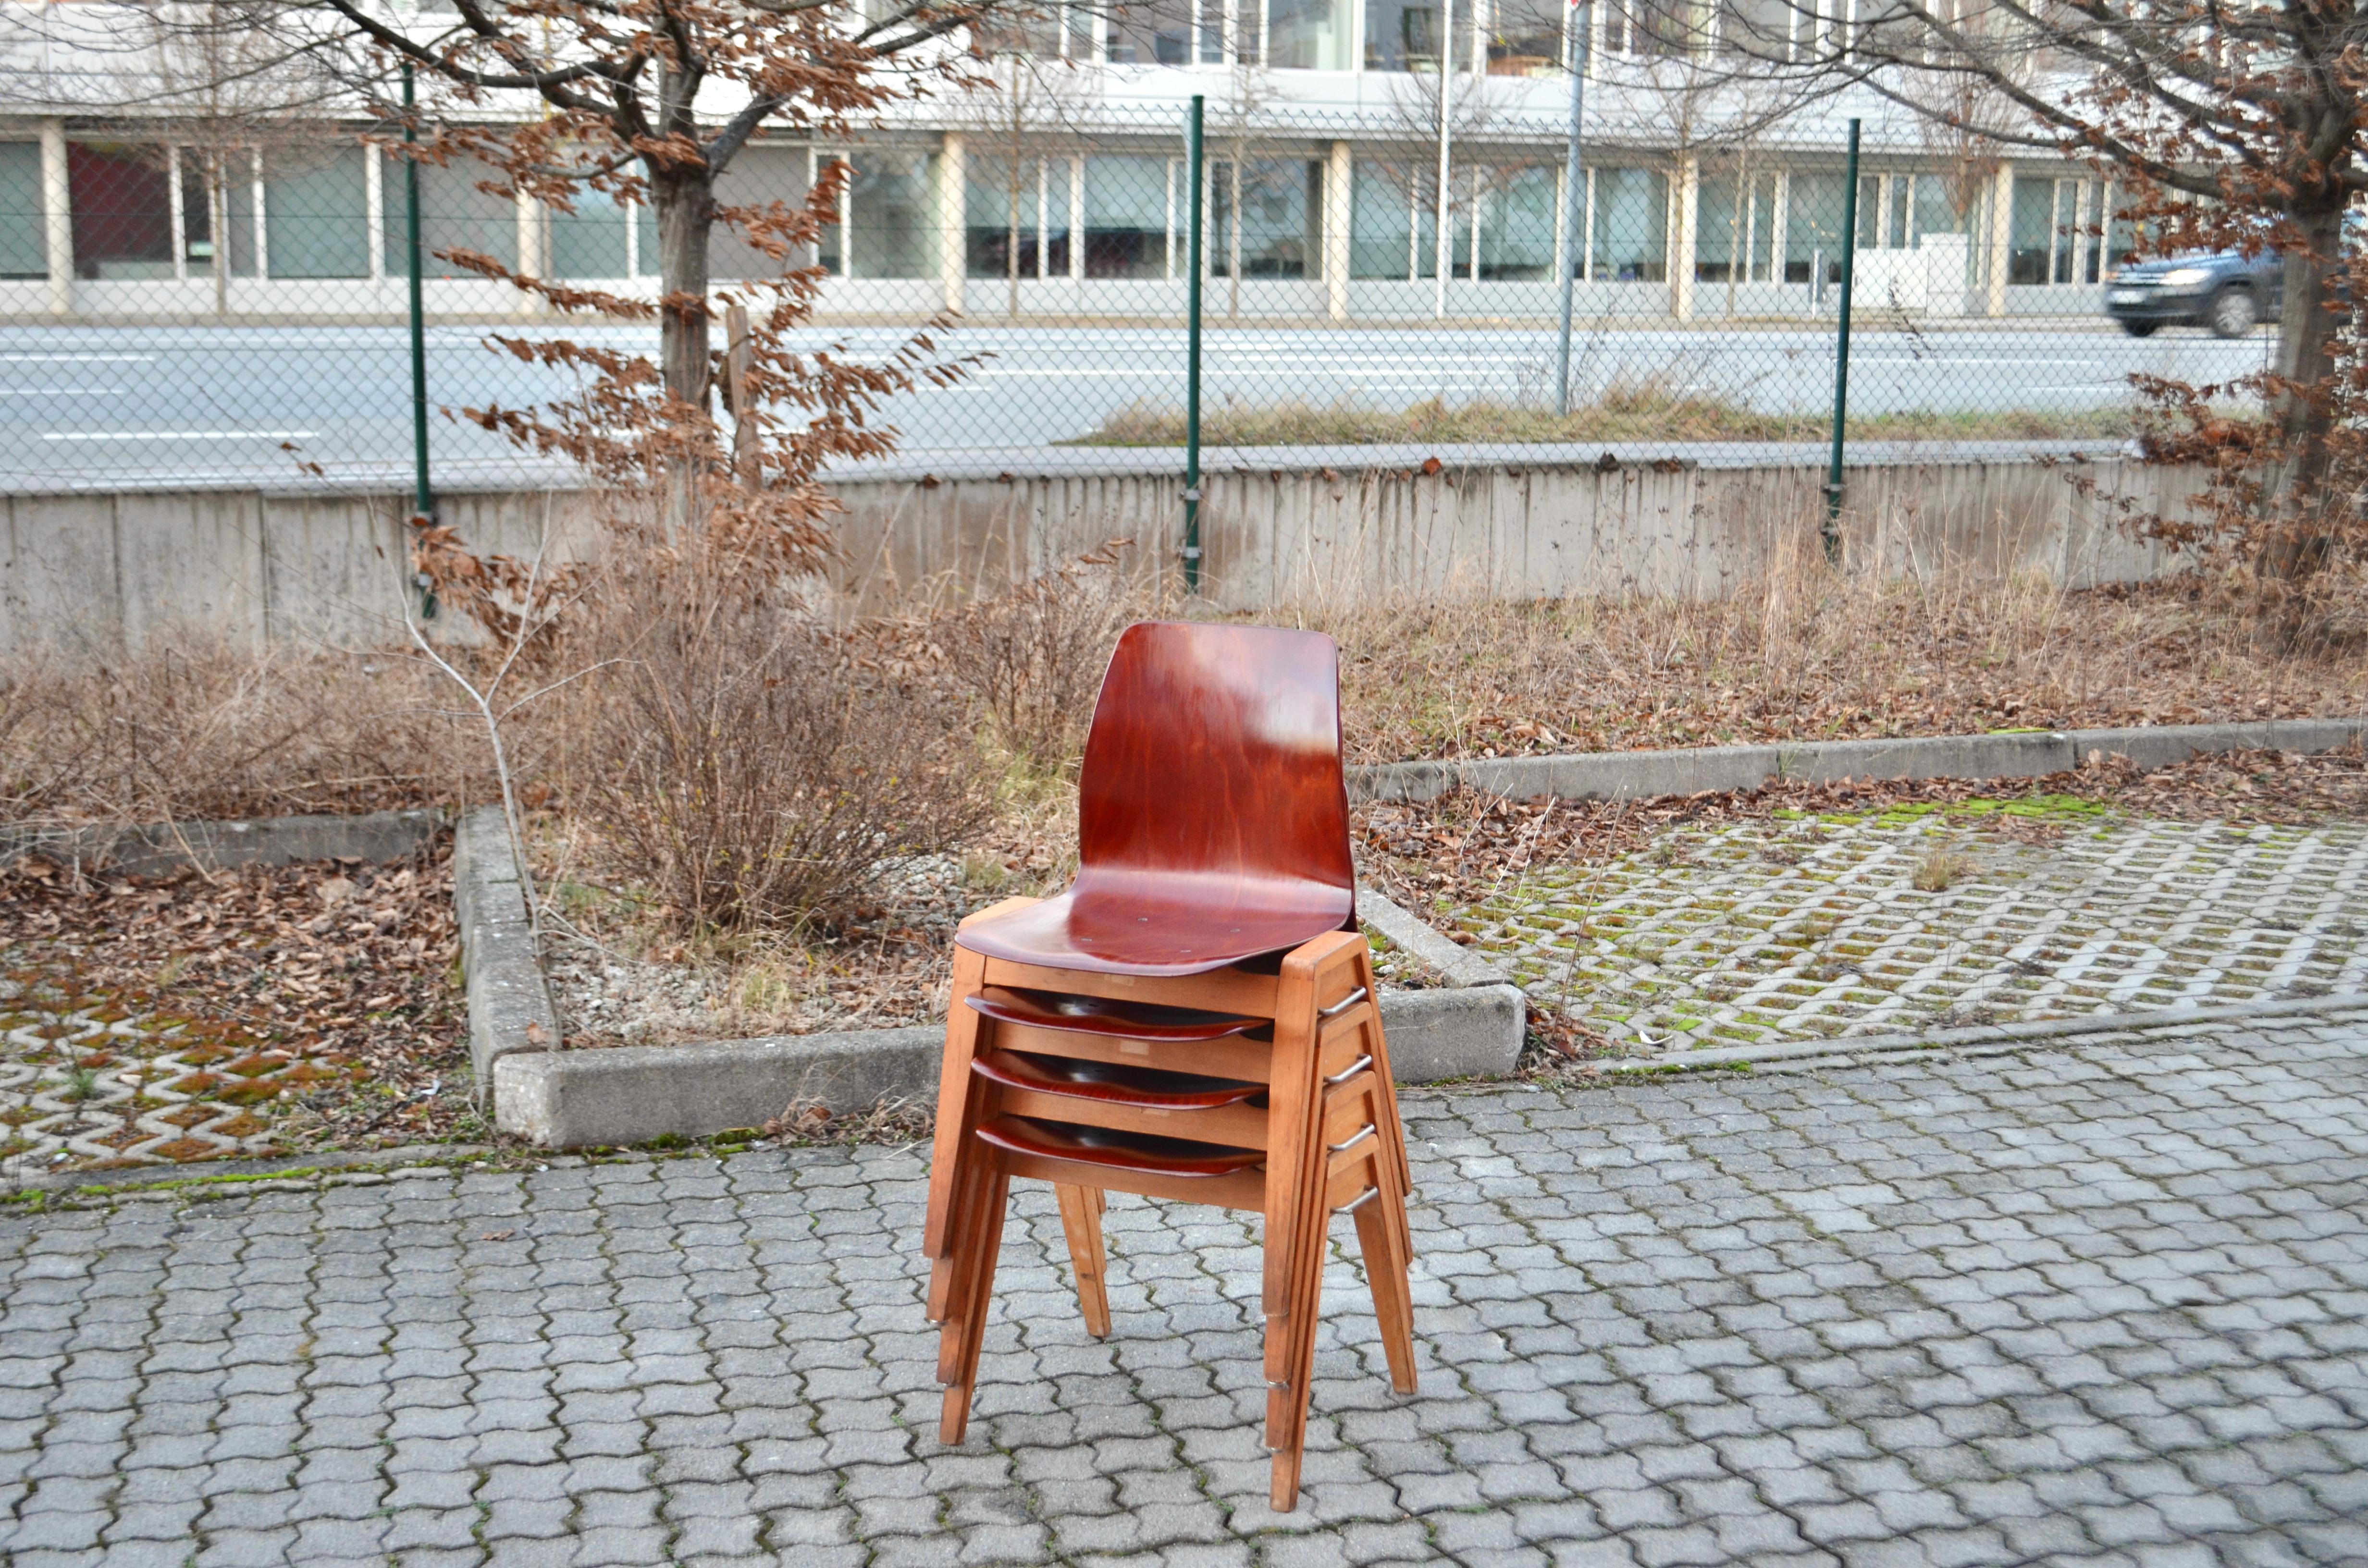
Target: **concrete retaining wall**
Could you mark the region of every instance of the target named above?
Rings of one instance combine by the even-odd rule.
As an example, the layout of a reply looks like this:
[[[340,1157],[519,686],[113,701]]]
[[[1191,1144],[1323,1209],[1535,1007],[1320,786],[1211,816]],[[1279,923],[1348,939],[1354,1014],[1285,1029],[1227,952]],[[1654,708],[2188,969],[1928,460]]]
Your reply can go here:
[[[1822,460],[1802,447],[1636,448],[1577,462],[1568,448],[1451,448],[1434,472],[1423,449],[1237,449],[1212,455],[1204,506],[1205,577],[1212,600],[1252,611],[1294,597],[1455,592],[1506,596],[1628,595],[1719,597],[1813,544],[1822,514]],[[45,643],[104,653],[139,645],[160,627],[194,622],[242,640],[294,639],[359,647],[402,640],[408,571],[400,495],[220,490],[0,497],[0,650]],[[1140,562],[1174,569],[1181,509],[1175,453],[1040,449],[1008,455],[1011,469],[989,452],[931,466],[908,458],[839,483],[842,585],[869,599],[946,575],[982,590],[1042,573],[1116,538],[1133,541]],[[2197,482],[2189,472],[1987,442],[1977,446],[1863,448],[1849,474],[1845,562],[1890,575],[1927,574],[1944,565],[1984,573],[2036,572],[2071,586],[2141,579],[2163,570],[2164,556],[2117,530],[2123,497],[2142,510],[2179,510]],[[529,556],[548,528],[552,559],[566,559],[594,537],[590,501],[571,492],[445,494],[439,515],[476,548]]]

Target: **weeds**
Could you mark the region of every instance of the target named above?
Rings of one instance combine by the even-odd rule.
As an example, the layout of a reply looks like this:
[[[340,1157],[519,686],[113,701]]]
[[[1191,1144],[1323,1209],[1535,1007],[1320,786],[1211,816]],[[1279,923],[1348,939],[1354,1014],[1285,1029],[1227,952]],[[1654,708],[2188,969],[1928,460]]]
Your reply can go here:
[[[1763,413],[1735,400],[1679,392],[1658,378],[1611,386],[1590,403],[1563,416],[1544,408],[1485,399],[1452,405],[1436,396],[1394,413],[1340,401],[1320,405],[1299,402],[1250,405],[1228,401],[1202,414],[1201,440],[1208,446],[1502,442],[1520,443],[1823,440],[1831,436],[1828,417],[1822,412]],[[1848,421],[1848,434],[1857,440],[1958,441],[2008,439],[2125,438],[2134,427],[2127,408],[2087,410],[1918,411],[1861,415]],[[1137,402],[1106,415],[1100,426],[1070,444],[1090,446],[1182,446],[1187,433],[1181,409]]]
[[[1911,885],[1918,891],[1936,893],[1946,891],[1977,869],[1971,857],[1947,848],[1936,847],[1921,858],[1911,875]]]

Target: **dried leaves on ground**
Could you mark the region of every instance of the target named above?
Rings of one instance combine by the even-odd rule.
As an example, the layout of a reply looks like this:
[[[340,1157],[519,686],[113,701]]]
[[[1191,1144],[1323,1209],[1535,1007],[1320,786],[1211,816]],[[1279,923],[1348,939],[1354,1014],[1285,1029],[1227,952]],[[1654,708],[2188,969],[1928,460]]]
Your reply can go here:
[[[464,1021],[450,972],[456,958],[448,842],[403,862],[381,865],[349,858],[295,866],[181,871],[155,878],[90,875],[34,857],[0,871],[0,961],[29,1007],[36,994],[68,995],[134,1024],[154,1040],[120,1041],[125,1070],[138,1073],[137,1054],[175,1040],[183,1060],[195,1041],[216,1069],[199,1074],[188,1111],[240,1110],[207,1126],[241,1142],[236,1153],[412,1143],[471,1133]],[[16,1057],[40,1049],[15,1035],[6,1048]],[[128,1117],[145,1108],[134,1095],[120,1110]]]
[[[1368,877],[1410,908],[1471,903],[1535,864],[1597,864],[1645,846],[1656,832],[1675,824],[1760,819],[1780,812],[1865,812],[1904,804],[2074,798],[2154,816],[2304,824],[2331,819],[2368,819],[2368,758],[2355,746],[2317,756],[2258,749],[2210,756],[2146,773],[2121,756],[2102,756],[2071,771],[2029,779],[1850,779],[1829,783],[1776,782],[1756,790],[1622,801],[1517,801],[1464,789],[1429,802],[1374,803],[1360,812],[1360,846]],[[2056,827],[2013,812],[1986,812],[1969,819],[1984,832],[2042,840]]]

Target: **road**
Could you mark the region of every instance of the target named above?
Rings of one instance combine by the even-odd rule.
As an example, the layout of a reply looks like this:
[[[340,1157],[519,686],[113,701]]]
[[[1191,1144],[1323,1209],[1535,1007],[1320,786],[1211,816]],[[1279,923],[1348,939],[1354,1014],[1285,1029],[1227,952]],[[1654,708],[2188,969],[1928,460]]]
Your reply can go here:
[[[16,1567],[751,1564],[1277,1568],[1292,1565],[2113,1565],[2360,1564],[2368,1539],[2368,1034],[2349,1016],[2170,1027],[2022,1054],[1572,1090],[1521,1085],[1405,1095],[1415,1179],[1417,1394],[1390,1392],[1362,1278],[1345,1255],[1326,1268],[1302,1509],[1268,1511],[1255,1221],[1206,1209],[1115,1197],[1107,1220],[1113,1333],[1099,1343],[1079,1324],[1053,1202],[1040,1185],[1015,1197],[968,1443],[943,1448],[918,1238],[927,1150],[868,1147],[418,1172],[365,1184],[169,1191],[103,1209],[0,1216],[0,1557]]]
[[[297,481],[307,461],[355,482],[409,474],[410,381],[404,333],[398,327],[175,327],[0,328],[0,482],[18,489]],[[2142,342],[2100,327],[2003,324],[1963,330],[1858,330],[1850,370],[1854,413],[2085,408],[2123,403],[2135,372],[2217,382],[2261,367],[2270,338],[2226,343],[2180,328]],[[894,399],[881,416],[900,428],[906,451],[1070,441],[1128,404],[1181,407],[1185,354],[1180,328],[979,326],[939,334],[941,354],[974,360],[960,383]],[[1434,396],[1454,404],[1483,398],[1537,403],[1549,396],[1555,344],[1550,328],[1291,328],[1215,325],[1205,337],[1204,404],[1349,402],[1392,410]],[[1831,402],[1831,327],[1679,330],[1668,327],[1584,327],[1574,377],[1581,391],[1649,383],[1778,412],[1822,412]],[[570,390],[564,377],[487,349],[485,327],[438,327],[427,335],[428,396],[436,408],[535,403]],[[439,472],[495,477],[523,466],[498,437],[437,415],[431,444]],[[855,356],[876,359],[903,341],[898,328],[855,328],[801,335],[812,347],[841,343]],[[585,328],[575,337],[622,348],[655,343],[639,329]]]

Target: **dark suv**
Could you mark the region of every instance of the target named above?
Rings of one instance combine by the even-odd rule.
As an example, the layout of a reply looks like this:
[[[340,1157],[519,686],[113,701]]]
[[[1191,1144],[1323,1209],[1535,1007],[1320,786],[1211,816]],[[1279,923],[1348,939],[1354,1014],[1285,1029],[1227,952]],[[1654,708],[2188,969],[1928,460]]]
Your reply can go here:
[[[2249,258],[2236,251],[2188,255],[2126,264],[2106,279],[2106,312],[2131,336],[2145,337],[2165,324],[2204,325],[2223,339],[2245,336],[2263,319],[2276,316],[2282,306],[2283,257],[2266,250]]]

